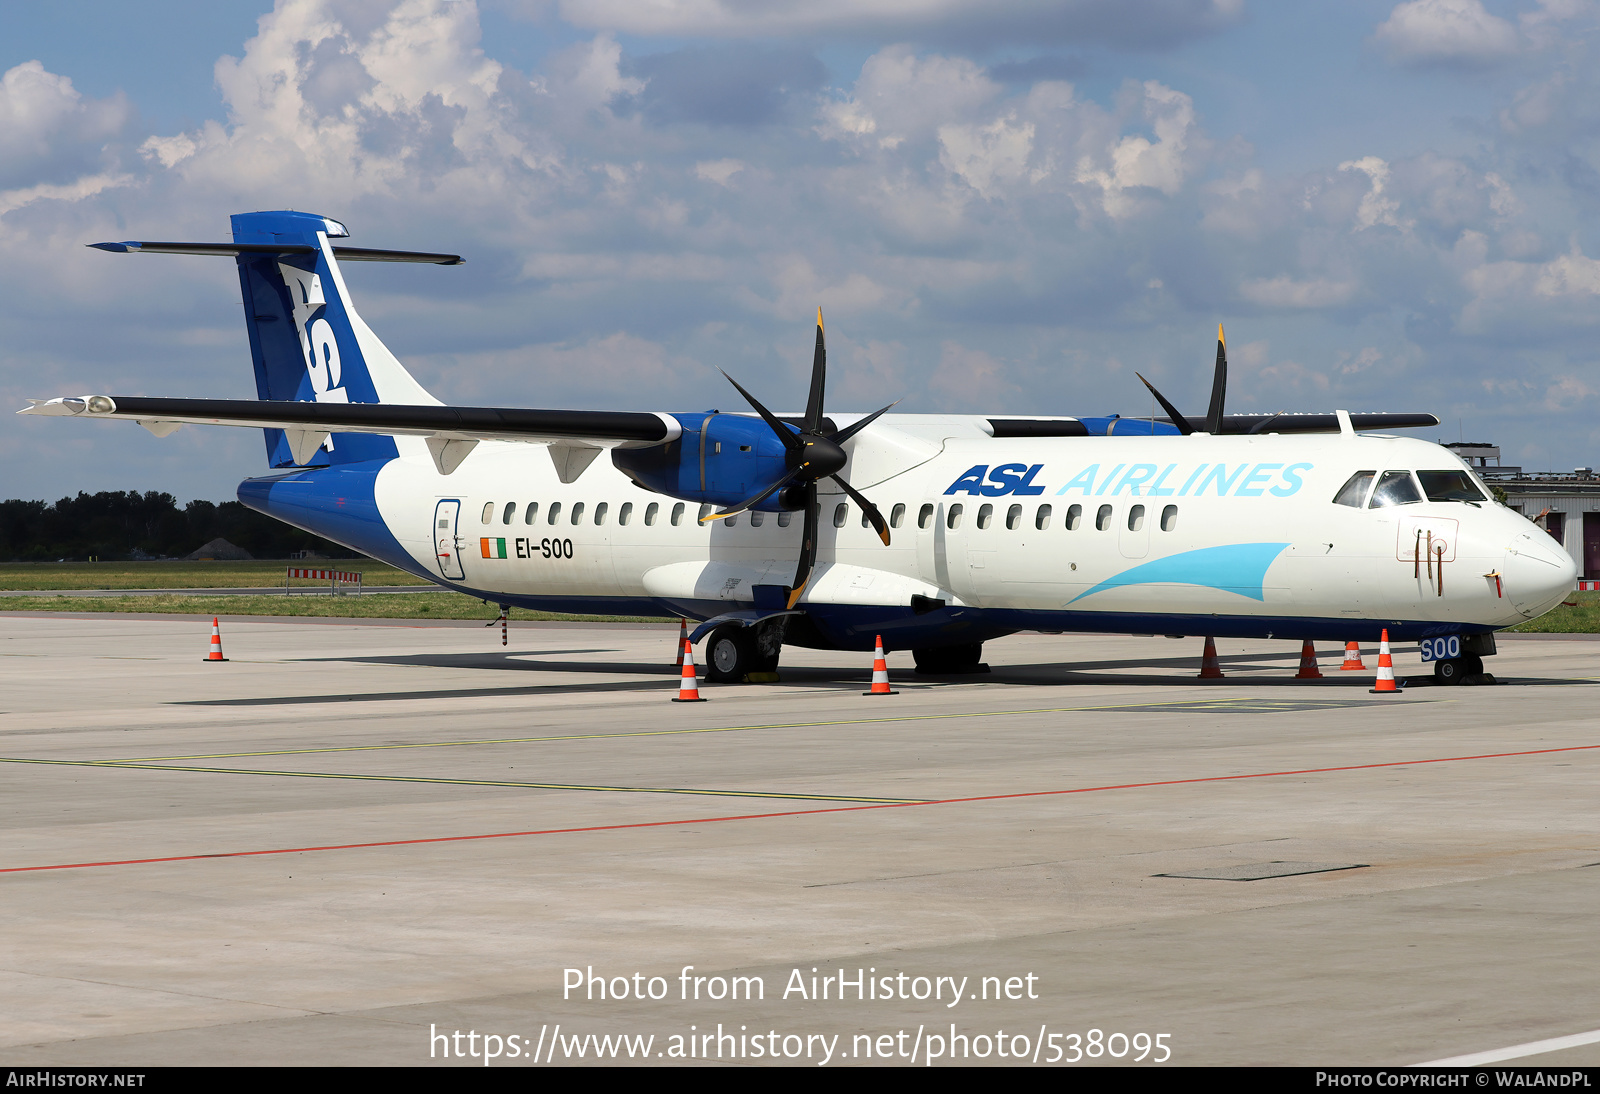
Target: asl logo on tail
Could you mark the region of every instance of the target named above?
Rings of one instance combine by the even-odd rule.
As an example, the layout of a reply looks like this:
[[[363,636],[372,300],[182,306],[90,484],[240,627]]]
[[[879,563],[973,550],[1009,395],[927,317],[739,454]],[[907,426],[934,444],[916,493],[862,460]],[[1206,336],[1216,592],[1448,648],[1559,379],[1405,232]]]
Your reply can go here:
[[[307,372],[310,378],[316,401],[349,403],[348,392],[341,386],[342,370],[339,350],[332,326],[322,314],[327,309],[320,275],[280,262],[278,268],[285,284],[289,288],[293,305],[293,318]]]

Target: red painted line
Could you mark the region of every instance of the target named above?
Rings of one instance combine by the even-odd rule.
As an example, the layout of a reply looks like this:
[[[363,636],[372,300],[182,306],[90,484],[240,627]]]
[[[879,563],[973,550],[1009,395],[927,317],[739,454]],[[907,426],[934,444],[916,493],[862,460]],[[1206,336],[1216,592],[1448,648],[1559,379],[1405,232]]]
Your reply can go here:
[[[819,815],[844,812],[907,808],[1008,800],[1120,790],[1353,771],[1500,758],[1513,758],[1600,749],[1600,744],[1532,750],[1327,767],[1155,781],[921,801],[830,807],[824,808],[579,827],[286,848],[2,868],[0,874],[230,858],[406,846],[494,839],[641,829],[682,825]]]

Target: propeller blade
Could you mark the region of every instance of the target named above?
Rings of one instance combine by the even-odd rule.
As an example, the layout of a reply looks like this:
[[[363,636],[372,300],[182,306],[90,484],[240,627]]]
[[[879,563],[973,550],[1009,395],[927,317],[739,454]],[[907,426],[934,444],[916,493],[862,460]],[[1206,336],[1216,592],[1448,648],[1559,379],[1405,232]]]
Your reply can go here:
[[[803,444],[793,430],[781,422],[762,404],[727,373],[719,369],[730,382],[776,433],[789,453],[797,455],[803,451]]]
[[[787,485],[802,473],[804,466],[797,466],[756,495],[725,511],[698,518],[701,523],[708,523],[738,515],[757,505],[770,495]]]
[[[870,424],[881,415],[894,407],[901,399],[892,403],[836,433],[830,438],[834,443],[842,445],[846,441]]]
[[[819,433],[822,427],[824,394],[825,390],[826,356],[823,319],[820,305],[817,312],[817,332],[812,375],[803,428],[806,432]]]
[[[1222,431],[1227,375],[1227,364],[1224,335],[1222,326],[1219,322],[1215,372],[1210,404],[1206,420],[1207,432],[1218,436]]]
[[[852,487],[837,474],[830,476],[864,512],[885,546],[890,546],[890,535],[888,526],[881,513],[875,505]]]
[[[804,528],[799,559],[787,606],[791,610],[802,596],[811,575],[814,559],[820,508],[816,484],[814,480],[807,485]]]
[[[1136,375],[1168,414],[1174,424],[1184,436],[1196,432],[1190,422],[1147,380],[1140,374],[1136,373]]]

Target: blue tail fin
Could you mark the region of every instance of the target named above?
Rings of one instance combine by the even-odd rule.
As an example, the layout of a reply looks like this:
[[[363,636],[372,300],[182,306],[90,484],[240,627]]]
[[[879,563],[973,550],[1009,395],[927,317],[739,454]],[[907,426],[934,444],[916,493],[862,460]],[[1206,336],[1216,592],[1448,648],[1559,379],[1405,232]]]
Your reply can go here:
[[[292,211],[268,211],[232,216],[234,243],[264,247],[281,245],[294,250],[276,253],[264,249],[238,254],[237,261],[259,399],[267,400],[438,405],[364,323],[354,309],[329,240],[349,235],[342,224],[318,215]],[[334,434],[315,463],[345,463],[392,458],[398,454],[393,438],[361,434]],[[282,430],[266,429],[268,459],[273,467],[297,467]]]

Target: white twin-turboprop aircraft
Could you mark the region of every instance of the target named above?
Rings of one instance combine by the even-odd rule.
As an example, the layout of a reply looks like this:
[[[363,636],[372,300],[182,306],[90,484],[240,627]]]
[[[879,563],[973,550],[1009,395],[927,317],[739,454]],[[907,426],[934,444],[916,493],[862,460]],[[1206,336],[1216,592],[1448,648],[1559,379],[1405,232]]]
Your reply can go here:
[[[135,420],[160,437],[187,423],[264,428],[272,473],[240,484],[239,500],[260,511],[442,585],[503,606],[604,614],[674,614],[703,621],[693,638],[709,637],[708,678],[728,681],[775,669],[783,644],[832,649],[909,648],[924,673],[977,669],[983,642],[1023,629],[1347,641],[1422,640],[1444,683],[1480,672],[1496,630],[1547,612],[1574,587],[1575,563],[1548,535],[1502,505],[1450,451],[1423,441],[1356,431],[1438,424],[1427,414],[1224,415],[1225,359],[1221,335],[1210,411],[1198,429],[1156,392],[1169,419],[824,413],[825,356],[820,312],[809,399],[803,415],[774,415],[740,386],[754,413],[623,413],[446,406],[423,389],[353,310],[340,261],[461,262],[457,256],[333,246],[346,228],[322,216],[281,210],[233,216],[234,243],[97,243],[104,250],[232,256],[237,260],[259,401],[87,395],[36,402],[20,413]]]

